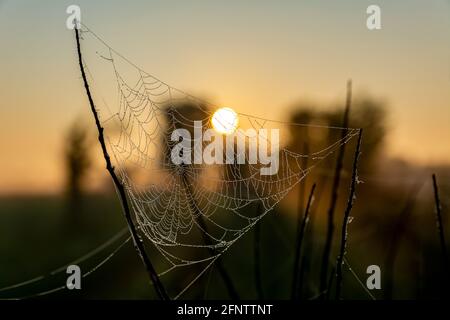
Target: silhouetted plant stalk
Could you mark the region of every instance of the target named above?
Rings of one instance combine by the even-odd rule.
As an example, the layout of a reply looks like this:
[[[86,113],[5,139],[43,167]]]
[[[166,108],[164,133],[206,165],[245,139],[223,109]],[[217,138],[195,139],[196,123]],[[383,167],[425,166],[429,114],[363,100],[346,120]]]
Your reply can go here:
[[[340,183],[341,173],[343,165],[345,149],[345,144],[342,144],[338,153],[333,182],[330,206],[328,210],[327,221],[327,230],[326,237],[322,259],[320,278],[320,292],[323,292],[327,290],[328,278],[328,267],[330,260],[334,231],[334,215],[338,197],[338,191]],[[351,106],[352,92],[352,83],[350,79],[347,83],[347,87],[346,104],[343,118],[342,127],[347,128],[349,121],[349,115]],[[342,139],[344,139],[348,132],[347,129],[342,129]]]
[[[213,243],[209,235],[207,226],[199,209],[192,189],[191,184],[186,175],[184,167],[183,173],[181,175],[182,181],[187,197],[190,208],[193,212],[197,223],[200,228],[204,243],[208,246],[208,250],[213,257],[219,253],[213,248]],[[240,299],[232,280],[223,264],[221,257],[220,256],[215,259],[214,264],[218,271],[227,289],[230,296],[233,300],[238,300]]]
[[[385,300],[391,300],[393,293],[393,277],[394,273],[395,261],[398,251],[400,243],[400,240],[404,233],[408,225],[410,215],[411,215],[414,208],[415,203],[417,199],[417,195],[421,189],[423,185],[423,180],[418,183],[414,184],[407,197],[404,208],[403,208],[398,217],[394,227],[392,231],[392,235],[387,244],[387,252],[384,263],[385,277],[384,285],[385,289],[383,291]]]
[[[315,207],[310,208],[310,217],[308,223],[308,227],[306,230],[305,239],[307,239],[303,251],[303,256],[301,260],[299,276],[299,289],[301,294],[298,299],[306,298],[309,299],[312,295],[317,294],[314,287],[312,282],[310,280],[309,282],[304,280],[307,275],[311,279],[313,268],[313,260],[315,249],[317,245],[317,242],[315,238],[314,227],[314,220],[317,216],[314,213],[318,210],[316,205]],[[315,203],[321,203],[320,200],[323,193],[323,184],[316,183],[316,188],[314,198]],[[323,294],[319,294],[319,298],[322,298]],[[322,180],[321,178],[318,179]]]
[[[337,260],[336,269],[336,298],[337,300],[341,298],[342,278],[342,266],[344,262],[343,260],[346,253],[346,248],[348,236],[348,227],[350,215],[353,205],[355,198],[356,187],[357,183],[358,177],[357,169],[361,146],[362,134],[363,130],[361,128],[359,131],[358,140],[354,157],[352,172],[352,177],[349,195],[342,226],[341,235],[341,241],[339,255]]]
[[[297,287],[300,275],[301,270],[300,262],[301,256],[297,246],[298,244],[298,239],[301,228],[302,223],[305,213],[303,208],[304,206],[304,201],[306,182],[307,175],[305,174],[302,180],[299,184],[299,191],[298,198],[299,200],[297,210],[296,246],[295,253],[293,269],[293,279],[292,286],[291,299],[297,299],[299,295],[297,290],[302,290]],[[302,151],[304,155],[309,155],[309,150],[308,143],[304,142]],[[306,156],[302,158],[302,168],[307,169],[308,161],[308,157]]]
[[[296,250],[294,264],[293,280],[293,284],[291,297],[294,301],[299,298],[301,293],[302,284],[300,281],[300,259],[302,255],[302,248],[303,240],[305,232],[309,219],[309,214],[311,205],[313,201],[314,193],[316,186],[315,182],[311,189],[303,217],[301,220],[301,223],[297,231]],[[301,208],[298,209],[301,211]]]
[[[447,286],[449,283],[449,277],[448,272],[450,272],[450,265],[448,257],[448,253],[445,238],[445,233],[443,224],[442,219],[442,210],[440,201],[439,192],[436,175],[433,173],[432,178],[433,182],[434,196],[436,212],[437,225],[441,248],[443,265],[445,274],[444,276],[446,281]],[[445,291],[449,290],[446,287]]]
[[[99,118],[89,87],[83,64],[80,42],[79,30],[75,27],[75,32],[79,65],[86,92],[98,132],[98,138],[106,164],[106,168],[111,176],[119,195],[125,217],[133,240],[134,246],[138,253],[145,267],[151,281],[159,298],[162,300],[170,300],[170,299],[165,290],[145,250],[144,245],[137,231],[133,221],[124,186],[116,175],[114,167],[111,162],[106,146],[104,136],[104,129],[101,124]]]

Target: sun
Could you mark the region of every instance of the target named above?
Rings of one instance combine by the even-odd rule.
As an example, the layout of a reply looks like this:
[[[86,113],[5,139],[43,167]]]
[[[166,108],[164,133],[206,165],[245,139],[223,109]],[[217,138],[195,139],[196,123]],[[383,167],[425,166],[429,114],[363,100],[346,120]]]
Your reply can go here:
[[[211,119],[212,127],[218,132],[222,134],[228,135],[233,133],[237,128],[239,120],[237,113],[232,109],[227,107],[223,107],[216,110]]]

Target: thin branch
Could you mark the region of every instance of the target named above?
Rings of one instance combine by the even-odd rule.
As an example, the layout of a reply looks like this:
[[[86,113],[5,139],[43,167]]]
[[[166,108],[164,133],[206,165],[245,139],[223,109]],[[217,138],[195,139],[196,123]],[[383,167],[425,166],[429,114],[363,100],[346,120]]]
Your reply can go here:
[[[299,277],[299,298],[301,299],[310,294],[310,283],[305,287],[306,282],[304,280],[306,274],[311,273],[312,266],[313,262],[314,250],[316,242],[315,240],[314,225],[314,220],[315,214],[314,214],[318,207],[310,209],[310,217],[308,223],[308,227],[306,231],[305,238],[307,239],[306,246],[303,251],[304,251],[300,266]],[[318,187],[316,189],[314,199],[315,202],[320,203],[320,199],[322,194],[323,189],[317,184]],[[306,287],[308,294],[304,295]]]
[[[133,221],[124,186],[116,175],[115,170],[112,164],[107,150],[103,133],[104,129],[101,124],[99,118],[89,87],[83,64],[80,42],[79,30],[75,27],[75,32],[79,65],[86,92],[98,132],[98,138],[106,164],[106,168],[111,176],[115,186],[119,194],[124,214],[133,240],[134,246],[138,253],[145,267],[149,277],[154,286],[158,296],[162,300],[170,300],[170,299],[165,290],[149,258],[146,253],[143,243],[137,231]]]
[[[301,260],[300,252],[298,246],[298,241],[301,228],[305,214],[303,210],[303,203],[305,198],[306,178],[306,174],[303,179],[299,185],[298,192],[297,218],[297,228],[296,232],[297,238],[295,252],[293,273],[292,280],[293,278],[292,285],[291,299],[294,300],[298,298],[297,291],[301,290],[298,286],[299,278],[301,275],[300,258]],[[309,150],[308,143],[305,142],[303,145],[303,150],[301,151],[305,154],[309,154]],[[308,157],[304,157],[302,163],[302,168],[306,169],[308,166]]]
[[[401,238],[404,234],[407,227],[417,199],[417,195],[423,186],[423,181],[414,184],[409,193],[405,202],[405,205],[399,214],[393,227],[390,238],[387,243],[386,249],[387,253],[384,261],[385,279],[384,300],[391,300],[393,293],[393,280],[395,264]]]
[[[196,199],[194,197],[194,193],[191,187],[191,184],[186,174],[184,169],[181,175],[183,186],[187,194],[187,198],[190,208],[194,213],[195,219],[200,228],[204,231],[201,232],[204,242],[208,247],[209,253],[213,256],[217,255],[217,251],[213,247],[213,243],[211,239],[208,234],[208,229],[205,221],[198,207]],[[226,287],[231,299],[236,300],[240,300],[239,296],[231,278],[228,273],[223,263],[221,256],[220,256],[215,259],[214,264],[218,271]]]
[[[295,255],[294,260],[291,299],[295,300],[300,295],[296,294],[299,292],[298,284],[300,275],[300,261],[301,257],[299,248],[298,247],[299,237],[302,224],[306,213],[303,212],[306,181],[306,174],[303,179],[299,185],[299,192],[298,197],[299,201],[297,207],[297,226],[296,233],[297,237]],[[305,155],[309,154],[309,150],[308,143],[305,142],[303,145],[303,151],[302,151]],[[308,163],[308,157],[304,157],[302,163],[302,167],[306,170]]]
[[[346,247],[348,235],[348,227],[350,214],[354,203],[358,175],[357,171],[358,163],[360,152],[362,136],[362,129],[360,129],[355,153],[352,171],[352,178],[348,200],[346,209],[344,215],[341,234],[341,242],[339,255],[337,260],[336,271],[336,300],[341,299],[342,277],[342,270],[343,260],[346,253]]]
[[[449,278],[448,273],[450,269],[450,266],[447,252],[447,248],[444,234],[445,234],[442,218],[442,212],[439,194],[439,192],[436,175],[434,173],[432,176],[433,183],[434,195],[436,211],[437,225],[438,231],[442,253],[443,264],[445,275],[446,281],[449,282]]]
[[[328,279],[328,267],[330,260],[334,230],[334,214],[338,198],[338,191],[340,183],[341,173],[343,165],[345,149],[345,143],[340,148],[337,157],[337,161],[335,169],[330,206],[328,212],[328,219],[326,239],[322,259],[320,278],[320,291],[323,292],[327,289]],[[352,95],[352,83],[350,79],[347,83],[347,88],[346,105],[344,113],[342,127],[347,128],[348,126]],[[348,130],[344,129],[342,132],[342,139],[346,136]]]
[[[300,277],[300,269],[299,262],[302,255],[302,247],[304,235],[309,219],[309,215],[310,209],[313,199],[314,193],[316,186],[315,182],[311,189],[303,218],[299,229],[297,234],[296,249],[296,257],[294,265],[294,275],[292,293],[292,300],[298,299],[300,295],[301,288]]]

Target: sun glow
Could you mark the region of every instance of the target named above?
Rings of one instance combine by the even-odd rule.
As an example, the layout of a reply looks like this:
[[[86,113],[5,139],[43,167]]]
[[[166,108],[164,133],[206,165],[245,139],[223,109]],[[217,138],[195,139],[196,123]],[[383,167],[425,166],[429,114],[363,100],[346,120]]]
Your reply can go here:
[[[237,113],[231,108],[223,107],[225,108],[220,108],[212,115],[211,121],[213,128],[218,132],[222,134],[228,135],[233,133],[237,128],[239,120]]]

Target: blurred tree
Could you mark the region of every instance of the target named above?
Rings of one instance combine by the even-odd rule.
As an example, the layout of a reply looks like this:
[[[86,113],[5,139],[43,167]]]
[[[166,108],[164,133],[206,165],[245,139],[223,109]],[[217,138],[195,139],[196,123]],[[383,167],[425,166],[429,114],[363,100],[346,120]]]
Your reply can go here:
[[[352,128],[364,128],[364,136],[362,144],[362,150],[364,157],[360,164],[360,171],[365,172],[376,170],[376,161],[382,153],[383,146],[386,133],[386,114],[384,103],[369,97],[366,96],[354,99],[350,112],[350,117],[349,126]],[[311,127],[297,126],[292,126],[290,130],[290,141],[288,145],[288,149],[296,152],[303,152],[302,149],[305,143],[309,145],[312,152],[325,147],[338,140],[341,134],[339,130],[330,130],[326,133],[323,129],[319,129]],[[308,105],[302,104],[296,106],[290,118],[290,122],[306,124],[317,124],[329,126],[341,126],[344,111],[342,107],[336,107],[330,108],[326,111],[320,111]],[[353,157],[353,152],[347,152],[345,159],[345,169]],[[320,110],[324,110],[326,108],[320,108]]]
[[[69,202],[69,208],[71,212],[77,211],[79,208],[84,182],[89,169],[91,166],[91,160],[89,155],[90,143],[88,137],[88,128],[79,121],[75,121],[70,127],[66,136],[65,151],[64,155],[66,176],[66,192]]]
[[[209,118],[208,107],[205,105],[199,105],[193,102],[187,101],[181,101],[181,102],[167,106],[164,111],[165,120],[164,126],[165,128],[162,135],[162,164],[167,165],[174,170],[178,170],[183,169],[183,166],[175,166],[171,160],[171,153],[173,148],[179,141],[172,141],[171,136],[172,132],[177,129],[184,129],[188,131],[193,139],[194,135],[194,121],[203,121],[202,126],[202,130],[204,131],[210,127],[210,123],[204,121],[204,120]],[[194,150],[192,150],[191,159],[194,157]],[[198,167],[194,163],[192,166]]]
[[[359,166],[359,170],[365,173],[372,172],[378,169],[376,165],[382,154],[386,132],[386,110],[383,102],[375,100],[372,98],[365,96],[364,97],[356,98],[352,104],[350,115],[349,126],[353,128],[364,128],[364,135],[362,143],[363,161],[360,162]],[[329,113],[325,115],[330,126],[337,126],[341,122],[343,110],[336,108],[334,112]],[[353,152],[346,152],[345,163],[347,169],[353,156]]]

